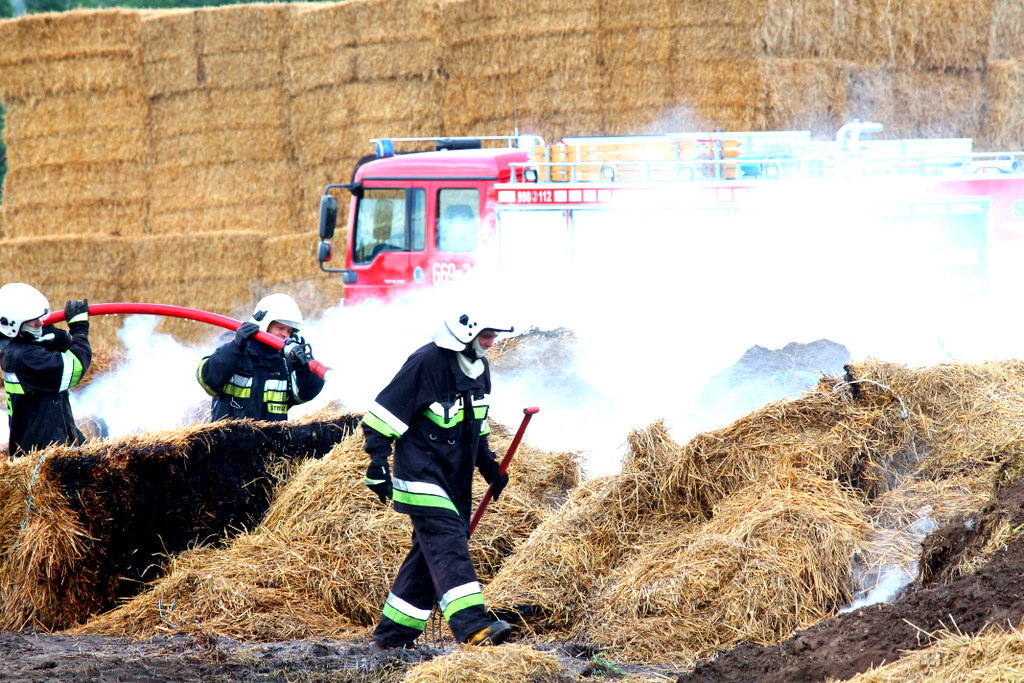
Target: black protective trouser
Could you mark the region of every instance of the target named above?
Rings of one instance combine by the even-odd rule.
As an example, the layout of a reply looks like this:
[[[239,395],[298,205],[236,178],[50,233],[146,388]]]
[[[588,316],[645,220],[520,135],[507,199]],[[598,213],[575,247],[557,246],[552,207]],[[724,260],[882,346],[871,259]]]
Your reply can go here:
[[[463,520],[452,516],[410,516],[413,527],[412,546],[395,579],[373,638],[382,645],[389,647],[401,647],[412,643],[426,627],[434,604],[438,604],[457,640],[463,643],[474,633],[495,621],[487,613],[477,577],[468,549],[468,530]]]

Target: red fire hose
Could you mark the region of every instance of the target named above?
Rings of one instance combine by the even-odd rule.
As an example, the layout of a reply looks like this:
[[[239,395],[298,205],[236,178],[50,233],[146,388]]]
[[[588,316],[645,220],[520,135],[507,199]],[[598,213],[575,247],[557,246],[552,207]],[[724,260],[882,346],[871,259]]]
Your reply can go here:
[[[499,470],[500,474],[504,474],[519,445],[528,424],[533,415],[540,411],[538,407],[529,407],[524,409],[524,417],[500,465]],[[493,487],[489,485],[471,519],[470,534],[474,531],[483,513],[493,496]]]
[[[132,303],[89,304],[88,311],[90,316],[125,314],[155,315],[193,320],[218,326],[231,330],[236,330],[242,322],[229,317],[196,309],[162,304]],[[261,331],[256,333],[255,339],[278,349],[284,348],[284,340]],[[63,309],[51,313],[43,318],[43,324],[48,325],[66,320]],[[309,369],[323,378],[331,368],[313,359],[309,364]]]

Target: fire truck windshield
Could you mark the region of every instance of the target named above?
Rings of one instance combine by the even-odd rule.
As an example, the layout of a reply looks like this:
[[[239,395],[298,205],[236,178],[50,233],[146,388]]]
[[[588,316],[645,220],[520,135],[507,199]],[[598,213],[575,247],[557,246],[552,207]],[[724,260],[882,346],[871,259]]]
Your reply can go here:
[[[417,188],[384,188],[378,189],[365,189],[359,201],[353,235],[353,261],[356,265],[369,263],[382,251],[424,251],[426,242],[426,213],[425,190]]]

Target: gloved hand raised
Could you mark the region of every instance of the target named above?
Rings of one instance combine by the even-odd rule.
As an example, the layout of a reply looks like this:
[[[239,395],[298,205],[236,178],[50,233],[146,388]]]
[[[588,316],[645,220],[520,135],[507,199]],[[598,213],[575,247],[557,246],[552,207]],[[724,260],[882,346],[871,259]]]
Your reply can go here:
[[[388,499],[392,499],[392,481],[388,462],[386,458],[372,458],[365,476],[365,483],[373,492],[377,494],[381,503],[386,504]]]
[[[299,339],[293,338],[286,340],[282,350],[285,358],[294,364],[303,366],[307,366],[314,360],[312,354],[310,345]]]
[[[260,329],[258,324],[250,321],[246,321],[240,325],[235,332],[233,342],[239,349],[245,349],[249,341]]]
[[[73,332],[77,324],[86,323],[85,329],[88,329],[89,312],[88,311],[88,299],[81,300],[67,300],[64,310],[65,316],[65,320],[69,327]]]
[[[478,468],[485,481],[491,486],[492,496],[496,502],[509,480],[508,473],[500,474],[500,465],[495,459],[488,457],[479,459]]]

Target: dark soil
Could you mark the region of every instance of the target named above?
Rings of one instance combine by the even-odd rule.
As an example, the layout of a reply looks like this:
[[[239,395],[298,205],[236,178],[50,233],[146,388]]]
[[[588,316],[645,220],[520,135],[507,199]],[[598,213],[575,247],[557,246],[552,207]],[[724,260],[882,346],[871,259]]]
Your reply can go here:
[[[555,648],[567,672],[562,682],[614,679],[620,670],[658,675],[651,680],[677,680],[681,683],[794,682],[844,679],[899,658],[903,652],[927,647],[931,634],[946,629],[974,635],[990,624],[1019,624],[1024,618],[1024,538],[1011,543],[973,574],[957,577],[952,570],[957,562],[979,552],[1001,519],[1015,526],[1024,523],[1024,486],[1022,482],[1000,495],[996,503],[937,530],[925,540],[922,561],[922,582],[913,584],[891,603],[869,606],[837,616],[801,632],[777,646],[742,645],[682,676],[659,667],[615,666],[614,652],[599,654],[581,645],[568,643]],[[371,656],[366,642],[303,641],[253,644],[206,636],[171,635],[139,642],[116,638],[24,633],[0,633],[0,681],[154,682],[169,681],[253,682],[257,681],[387,683],[398,681],[410,665],[447,653],[444,647],[423,647],[408,651],[391,651]]]

